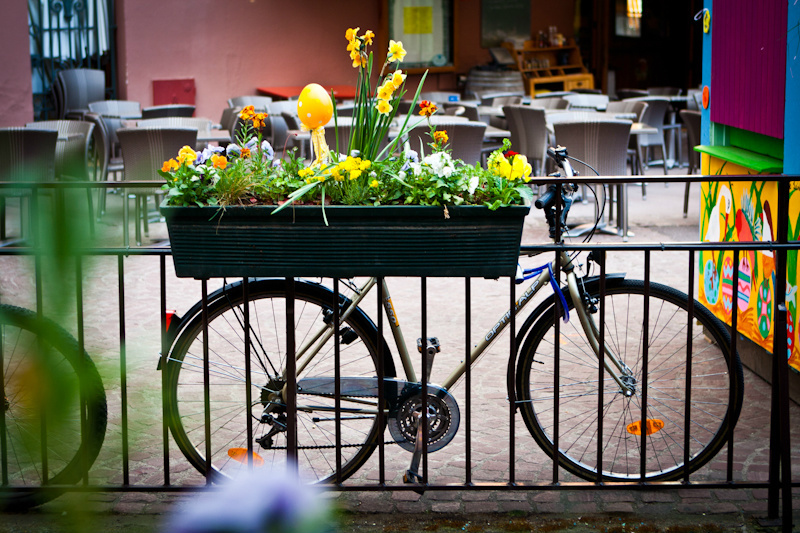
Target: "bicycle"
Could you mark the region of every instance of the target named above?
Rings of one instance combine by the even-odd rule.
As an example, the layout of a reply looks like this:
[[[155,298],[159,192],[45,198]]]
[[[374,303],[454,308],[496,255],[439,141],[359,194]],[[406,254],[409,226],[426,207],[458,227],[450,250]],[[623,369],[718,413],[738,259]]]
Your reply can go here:
[[[13,486],[15,490],[0,494],[0,508],[19,510],[41,504],[61,494],[64,486],[78,483],[96,459],[104,440],[107,421],[107,407],[105,391],[98,371],[86,352],[80,349],[77,341],[60,326],[30,310],[3,304],[0,308],[0,380],[2,384],[3,412],[0,418],[0,471],[2,475],[2,486]]]
[[[697,301],[689,302],[687,295],[669,286],[626,279],[620,274],[607,275],[602,299],[599,277],[578,276],[575,258],[562,251],[558,261],[538,270],[533,281],[514,304],[517,315],[559,270],[566,276],[566,285],[537,306],[517,331],[516,382],[509,392],[535,442],[553,459],[557,433],[559,466],[584,480],[627,481],[674,480],[705,465],[730,438],[742,407],[743,373],[738,354],[730,354],[730,335],[721,322]],[[418,482],[421,435],[426,432],[428,453],[443,449],[456,435],[461,414],[450,389],[509,324],[507,311],[474,348],[467,362],[459,364],[440,386],[428,382],[425,402],[397,319],[385,279],[381,285],[383,305],[405,377],[399,377],[386,339],[379,337],[377,327],[359,305],[378,282],[374,277],[353,288],[353,296],[337,295],[340,321],[334,328],[333,292],[322,284],[305,280],[294,281],[297,385],[297,442],[300,475],[311,482],[334,483],[348,478],[367,462],[389,428],[390,442],[412,452],[411,464],[403,479]],[[227,284],[207,297],[211,443],[205,441],[202,303],[198,303],[181,317],[173,317],[168,332],[170,349],[164,365],[168,421],[174,439],[190,464],[216,483],[244,464],[258,466],[283,463],[287,454],[286,325],[284,313],[287,287],[284,279],[248,279],[251,348],[249,364],[244,358],[245,314],[243,281]],[[557,228],[564,228],[574,186],[568,184],[573,174],[565,148],[547,150],[559,168],[564,185],[551,185],[535,204],[544,211],[554,241],[560,238]],[[341,471],[337,477],[335,431],[334,329],[340,337]],[[598,477],[598,397],[600,390],[598,360],[603,361],[602,467]],[[688,436],[685,428],[687,368],[691,379],[691,424]],[[555,318],[564,309],[577,318],[561,325],[556,349]],[[418,341],[418,349],[435,353],[439,348],[434,340]],[[643,381],[642,343],[648,344],[648,379]],[[559,197],[565,206],[557,224],[555,204]],[[605,309],[605,328],[601,337],[597,319]],[[641,471],[642,441],[646,441],[646,463]],[[419,424],[423,405],[427,405],[427,424]],[[648,394],[646,417],[641,416],[643,394]],[[247,442],[247,425],[252,427],[253,442]],[[691,344],[691,364],[687,364],[687,345]],[[553,382],[557,364],[561,381]],[[596,260],[589,254],[587,268]]]

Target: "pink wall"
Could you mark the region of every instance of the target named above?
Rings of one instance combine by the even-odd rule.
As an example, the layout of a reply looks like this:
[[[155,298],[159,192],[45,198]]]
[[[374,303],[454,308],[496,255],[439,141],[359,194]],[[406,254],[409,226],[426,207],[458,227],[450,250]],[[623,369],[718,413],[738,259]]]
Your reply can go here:
[[[304,85],[312,81],[324,84],[352,84],[356,79],[346,51],[345,30],[355,26],[380,33],[383,2],[360,0],[225,0],[194,0],[188,3],[159,0],[118,0],[120,98],[140,101],[144,107],[152,104],[152,80],[195,78],[197,115],[218,119],[230,96],[256,94],[256,87],[267,85]],[[480,45],[480,0],[455,0],[459,12],[457,61],[459,73],[466,74],[471,67],[490,62],[490,55]],[[555,24],[568,35],[572,34],[574,11],[572,3],[555,9],[535,6],[532,1],[532,32]],[[425,90],[443,90],[457,88],[457,74],[428,75]]]
[[[0,77],[0,127],[21,126],[33,119],[32,89],[31,80],[31,68],[29,52],[29,42],[27,26],[27,2],[7,2],[3,10],[3,15],[0,19],[0,63],[2,70]]]
[[[152,80],[195,78],[197,114],[218,119],[228,97],[254,93],[258,85],[303,85],[312,81],[331,84],[349,84],[355,80],[345,49],[344,31],[353,26],[380,32],[383,1],[353,0],[194,0],[190,2],[171,0],[117,0],[118,85],[120,98],[138,100],[145,106],[152,104]],[[27,22],[27,2],[8,2],[0,22],[0,126],[21,125],[31,120],[33,114]],[[480,0],[454,0],[459,14],[459,23],[456,29],[458,72],[428,76],[426,90],[456,89],[459,74],[465,75],[474,66],[488,63],[491,57],[480,45]],[[572,1],[554,6],[531,2],[531,28],[533,33],[554,23],[568,36],[572,34],[574,10]]]

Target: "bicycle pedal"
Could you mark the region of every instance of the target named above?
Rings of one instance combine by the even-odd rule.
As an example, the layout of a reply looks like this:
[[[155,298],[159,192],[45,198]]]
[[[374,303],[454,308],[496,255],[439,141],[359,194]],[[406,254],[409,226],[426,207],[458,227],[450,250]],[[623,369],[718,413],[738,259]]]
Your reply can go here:
[[[441,347],[437,337],[428,337],[426,343],[425,352],[427,364],[426,366],[428,379],[430,378],[433,362],[435,354],[441,351]],[[417,338],[417,348],[419,353],[423,353],[422,338]]]

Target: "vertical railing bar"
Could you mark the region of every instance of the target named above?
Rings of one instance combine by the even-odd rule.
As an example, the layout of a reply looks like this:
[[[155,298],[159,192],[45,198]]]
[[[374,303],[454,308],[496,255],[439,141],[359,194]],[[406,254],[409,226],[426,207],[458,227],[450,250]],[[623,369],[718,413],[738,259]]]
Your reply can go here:
[[[206,482],[209,486],[212,482],[212,458],[211,435],[210,394],[210,369],[209,352],[208,295],[208,280],[204,278],[201,282],[202,301],[203,347],[203,372],[204,414],[204,418],[206,477]]]
[[[169,423],[166,393],[168,385],[167,374],[169,366],[169,347],[167,341],[166,308],[166,258],[163,254],[160,258],[160,295],[161,333],[161,382],[162,388],[161,392],[162,402],[162,443],[164,482],[165,487],[170,485],[169,432]]]
[[[121,414],[122,455],[123,471],[123,485],[127,487],[130,483],[129,445],[127,368],[126,335],[125,297],[124,282],[124,263],[122,254],[117,256],[118,278],[118,305],[119,327],[120,351],[120,380]]]
[[[466,433],[465,437],[466,447],[465,463],[466,473],[465,483],[468,485],[472,484],[472,450],[471,441],[472,431],[471,418],[472,396],[472,380],[470,359],[471,353],[471,279],[467,276],[465,279],[465,349],[464,360],[466,364],[465,389],[465,429]],[[513,395],[509,400],[514,401]]]
[[[296,394],[297,390],[295,328],[295,281],[293,277],[286,277],[286,317],[287,367],[286,371],[287,377],[286,393],[287,415],[287,450],[290,467],[296,475],[298,470],[297,429],[297,417]]]
[[[689,483],[690,470],[689,465],[691,455],[690,451],[691,437],[691,410],[692,378],[693,337],[694,305],[694,251],[689,251],[689,265],[687,295],[687,341],[686,364],[687,369],[686,374],[685,394],[686,398],[684,418],[684,425],[685,429],[684,440],[684,464],[683,479],[684,483]]]
[[[732,301],[731,334],[729,365],[729,376],[734,376],[734,354],[736,354],[737,344],[738,319],[737,302],[738,294],[738,282],[734,281],[734,285],[737,289],[734,293],[735,298]],[[734,451],[733,438],[733,433],[732,431],[729,440],[728,438],[726,473],[727,482],[731,482],[733,478],[733,455]],[[738,274],[738,258],[739,250],[734,251],[734,261]],[[729,406],[733,406],[733,391],[731,387],[729,390]],[[734,275],[733,280],[737,280],[739,275]]]
[[[779,457],[781,469],[782,531],[791,532],[793,527],[791,463],[790,428],[788,377],[788,359],[781,355],[787,353],[788,342],[787,337],[787,315],[788,309],[786,305],[787,251],[782,248],[777,251],[776,274],[776,296],[774,305],[775,327],[773,358],[773,392],[778,385],[777,392],[772,395],[777,398],[778,412],[772,412],[773,425],[777,414],[779,430],[775,432],[779,446]],[[788,243],[790,181],[784,176],[778,184],[778,243],[783,244]]]
[[[378,276],[376,284],[378,288],[377,295],[377,327],[378,331],[377,348],[378,403],[377,418],[378,424],[378,428],[384,428],[386,423],[384,411],[385,401],[384,384],[385,370],[384,359],[385,355],[384,350],[383,311],[384,289],[384,279]],[[385,485],[385,444],[383,435],[386,431],[382,431],[378,440],[379,464],[379,483],[381,486]]]
[[[254,466],[253,431],[253,418],[251,414],[252,406],[251,348],[250,307],[250,294],[249,277],[244,277],[242,281],[243,295],[244,348],[245,380],[245,396],[246,401],[245,410],[247,445],[247,462],[248,470],[252,470]]]
[[[553,376],[554,388],[553,399],[554,403],[553,412],[554,420],[553,431],[552,456],[553,460],[552,471],[552,483],[557,485],[559,477],[558,475],[559,463],[559,432],[560,410],[560,391],[559,387],[560,381],[560,318],[562,313],[560,299],[554,296],[554,371]],[[557,250],[555,253],[555,266],[554,273],[556,286],[560,286],[560,276],[561,272],[560,255]],[[556,223],[557,230],[559,227],[559,220],[560,202],[556,201],[557,210]]]
[[[36,309],[37,323],[42,323],[44,313],[43,308],[43,297],[41,253],[37,252],[34,259],[35,277]],[[47,453],[46,413],[42,409],[41,416],[41,433],[40,437],[41,445],[42,469],[42,485],[47,484],[49,476],[48,472],[49,468]],[[31,236],[35,246],[39,246],[40,239],[38,237],[38,217],[32,214],[38,213],[38,188],[34,186],[30,202],[30,213],[29,213]]]
[[[77,369],[80,377],[78,390],[80,402],[81,443],[88,437],[87,410],[85,391],[81,385],[85,373],[84,360],[82,356],[85,352],[85,345],[83,304],[82,259],[80,253],[75,256],[75,268],[76,286],[75,288],[76,298],[77,329],[79,353],[78,365]],[[88,447],[82,447],[81,464],[82,482],[83,486],[88,486],[88,476],[91,465],[88,456]]]
[[[597,468],[596,483],[602,483],[603,459],[604,400],[605,378],[605,321],[606,313],[605,306],[606,280],[606,251],[593,252],[593,256],[600,269],[599,290],[599,333],[598,344],[600,352],[598,360],[598,408],[597,439]]]
[[[421,371],[422,381],[422,407],[421,416],[419,421],[422,425],[422,441],[423,484],[428,484],[428,425],[427,421],[428,403],[428,384],[429,378],[427,368],[428,364],[427,347],[427,277],[420,278],[421,286],[421,353],[422,367]]]
[[[509,287],[510,315],[509,320],[510,324],[509,345],[509,362],[507,376],[507,385],[509,397],[509,484],[515,484],[515,421],[516,407],[514,390],[515,380],[515,370],[514,359],[516,352],[516,325],[515,320],[516,316],[515,297],[515,276],[509,277]]]
[[[647,421],[649,366],[649,317],[651,261],[651,255],[649,250],[645,250],[644,255],[644,277],[642,331],[642,376],[639,384],[641,389],[641,406],[640,429],[641,434],[640,444],[641,448],[640,455],[640,482],[646,481],[647,467],[647,438],[648,426]]]
[[[341,413],[341,372],[340,367],[341,363],[340,356],[340,319],[339,294],[339,278],[333,278],[332,303],[334,331],[334,400],[335,422],[335,464],[336,468],[335,479],[337,485],[342,483],[342,470]]]

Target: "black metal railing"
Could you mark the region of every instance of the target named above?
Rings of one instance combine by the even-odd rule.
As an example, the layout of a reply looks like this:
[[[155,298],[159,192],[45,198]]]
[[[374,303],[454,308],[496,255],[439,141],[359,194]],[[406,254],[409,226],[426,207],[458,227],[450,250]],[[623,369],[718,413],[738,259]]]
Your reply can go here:
[[[209,410],[208,388],[210,368],[207,342],[203,353],[206,478],[187,472],[185,459],[176,455],[167,417],[166,390],[168,386],[166,372],[161,372],[161,412],[150,408],[141,420],[130,402],[134,395],[140,405],[144,397],[157,391],[151,380],[157,363],[165,369],[173,340],[168,305],[177,293],[183,297],[191,282],[170,277],[168,246],[129,248],[106,246],[65,251],[74,263],[73,280],[64,280],[74,291],[74,306],[59,319],[76,338],[80,349],[93,355],[100,336],[106,344],[109,331],[116,329],[115,346],[101,345],[104,367],[118,366],[118,375],[105,371],[106,390],[114,392],[109,407],[112,424],[99,460],[105,471],[119,469],[121,476],[98,476],[93,468],[87,469],[78,485],[46,486],[44,490],[122,492],[168,492],[200,490],[211,483],[211,446],[214,421]],[[473,393],[475,370],[466,365],[463,479],[456,482],[433,482],[425,435],[422,440],[421,485],[391,481],[396,472],[387,472],[387,446],[382,438],[377,445],[378,479],[341,480],[341,398],[339,369],[340,333],[335,334],[336,377],[335,411],[336,476],[331,488],[340,491],[473,491],[477,490],[518,491],[605,490],[760,489],[768,490],[767,511],[772,518],[783,517],[783,531],[791,531],[793,482],[789,387],[789,366],[783,357],[772,357],[772,383],[770,391],[769,444],[769,466],[767,479],[745,479],[737,474],[736,452],[737,441],[733,434],[720,454],[725,456],[724,473],[717,479],[695,479],[686,467],[680,482],[602,482],[602,478],[590,481],[565,480],[558,454],[553,454],[551,480],[526,479],[518,471],[518,406],[510,395],[508,401],[507,467],[500,478],[488,481],[484,471],[477,481],[473,464],[476,403]],[[558,254],[563,251],[594,252],[600,271],[600,295],[606,292],[606,256],[621,252],[643,254],[645,291],[650,287],[652,255],[673,252],[685,254],[688,279],[685,291],[694,306],[696,253],[701,250],[734,251],[733,281],[739,279],[739,254],[748,251],[770,251],[775,255],[774,354],[787,353],[786,255],[800,247],[787,239],[790,176],[758,176],[758,180],[778,182],[777,232],[773,242],[688,242],[522,245],[521,254]],[[0,248],[1,303],[31,307],[41,315],[47,314],[49,288],[42,282],[46,259],[37,243],[42,228],[34,221],[30,229],[34,240]],[[287,455],[297,458],[295,357],[288,357],[287,396]],[[149,457],[140,457],[141,451],[131,454],[135,433],[144,431],[154,413],[161,415],[159,445],[146,447]],[[14,184],[0,182],[0,197],[5,189],[31,188],[34,200],[42,190],[89,187],[99,189],[120,188],[122,183]],[[464,278],[464,358],[469,358],[473,333],[474,279]],[[294,280],[286,277],[286,353],[295,354],[294,321]],[[636,177],[608,178],[611,185],[644,181],[676,183],[709,181],[709,177],[694,176]],[[428,280],[420,277],[420,338],[428,339]],[[508,340],[507,390],[513,391],[519,339],[513,333]],[[374,315],[379,340],[384,338],[386,319],[380,278]],[[208,334],[209,281],[200,280],[200,298],[206,339]],[[150,359],[130,360],[132,342],[155,348]],[[376,342],[379,396],[384,394],[383,342]],[[420,363],[423,398],[428,384],[426,351],[422,350]],[[14,485],[4,469],[0,494],[24,490]],[[103,263],[106,269],[101,275],[86,271],[86,262]],[[515,308],[515,279],[508,279],[509,309]],[[152,188],[152,182],[125,182],[125,188]],[[243,279],[244,309],[249,310],[249,281]],[[725,181],[752,181],[754,176],[724,176]],[[252,417],[247,417],[247,441],[253,445]],[[250,335],[245,333],[245,364],[249,365]],[[647,443],[642,430],[642,465],[647,459]],[[144,301],[130,289],[135,277],[135,288],[147,292]],[[5,412],[1,413],[2,442],[6,442]],[[331,304],[334,323],[339,319],[339,304]],[[731,335],[731,351],[735,353],[740,336]],[[598,441],[597,452],[602,471],[604,449]],[[510,331],[517,332],[518,321],[511,312]],[[244,332],[250,332],[248,311],[244,311]],[[595,183],[597,178],[575,178],[576,183]],[[342,283],[332,279],[333,294],[338,294]],[[377,409],[379,427],[383,427],[384,410]],[[732,312],[732,331],[737,331],[737,312]],[[643,398],[641,421],[646,417],[647,397]],[[685,426],[691,427],[691,414],[687,408]],[[599,379],[604,382],[603,365],[598,365]],[[691,394],[692,384],[687,380],[684,393]],[[683,448],[689,454],[689,431]],[[606,319],[601,307],[600,332]],[[156,275],[158,279],[158,291],[151,290]],[[250,367],[245,370],[249,391]],[[602,416],[603,403],[598,399],[598,411]],[[95,299],[106,299],[100,307]]]

